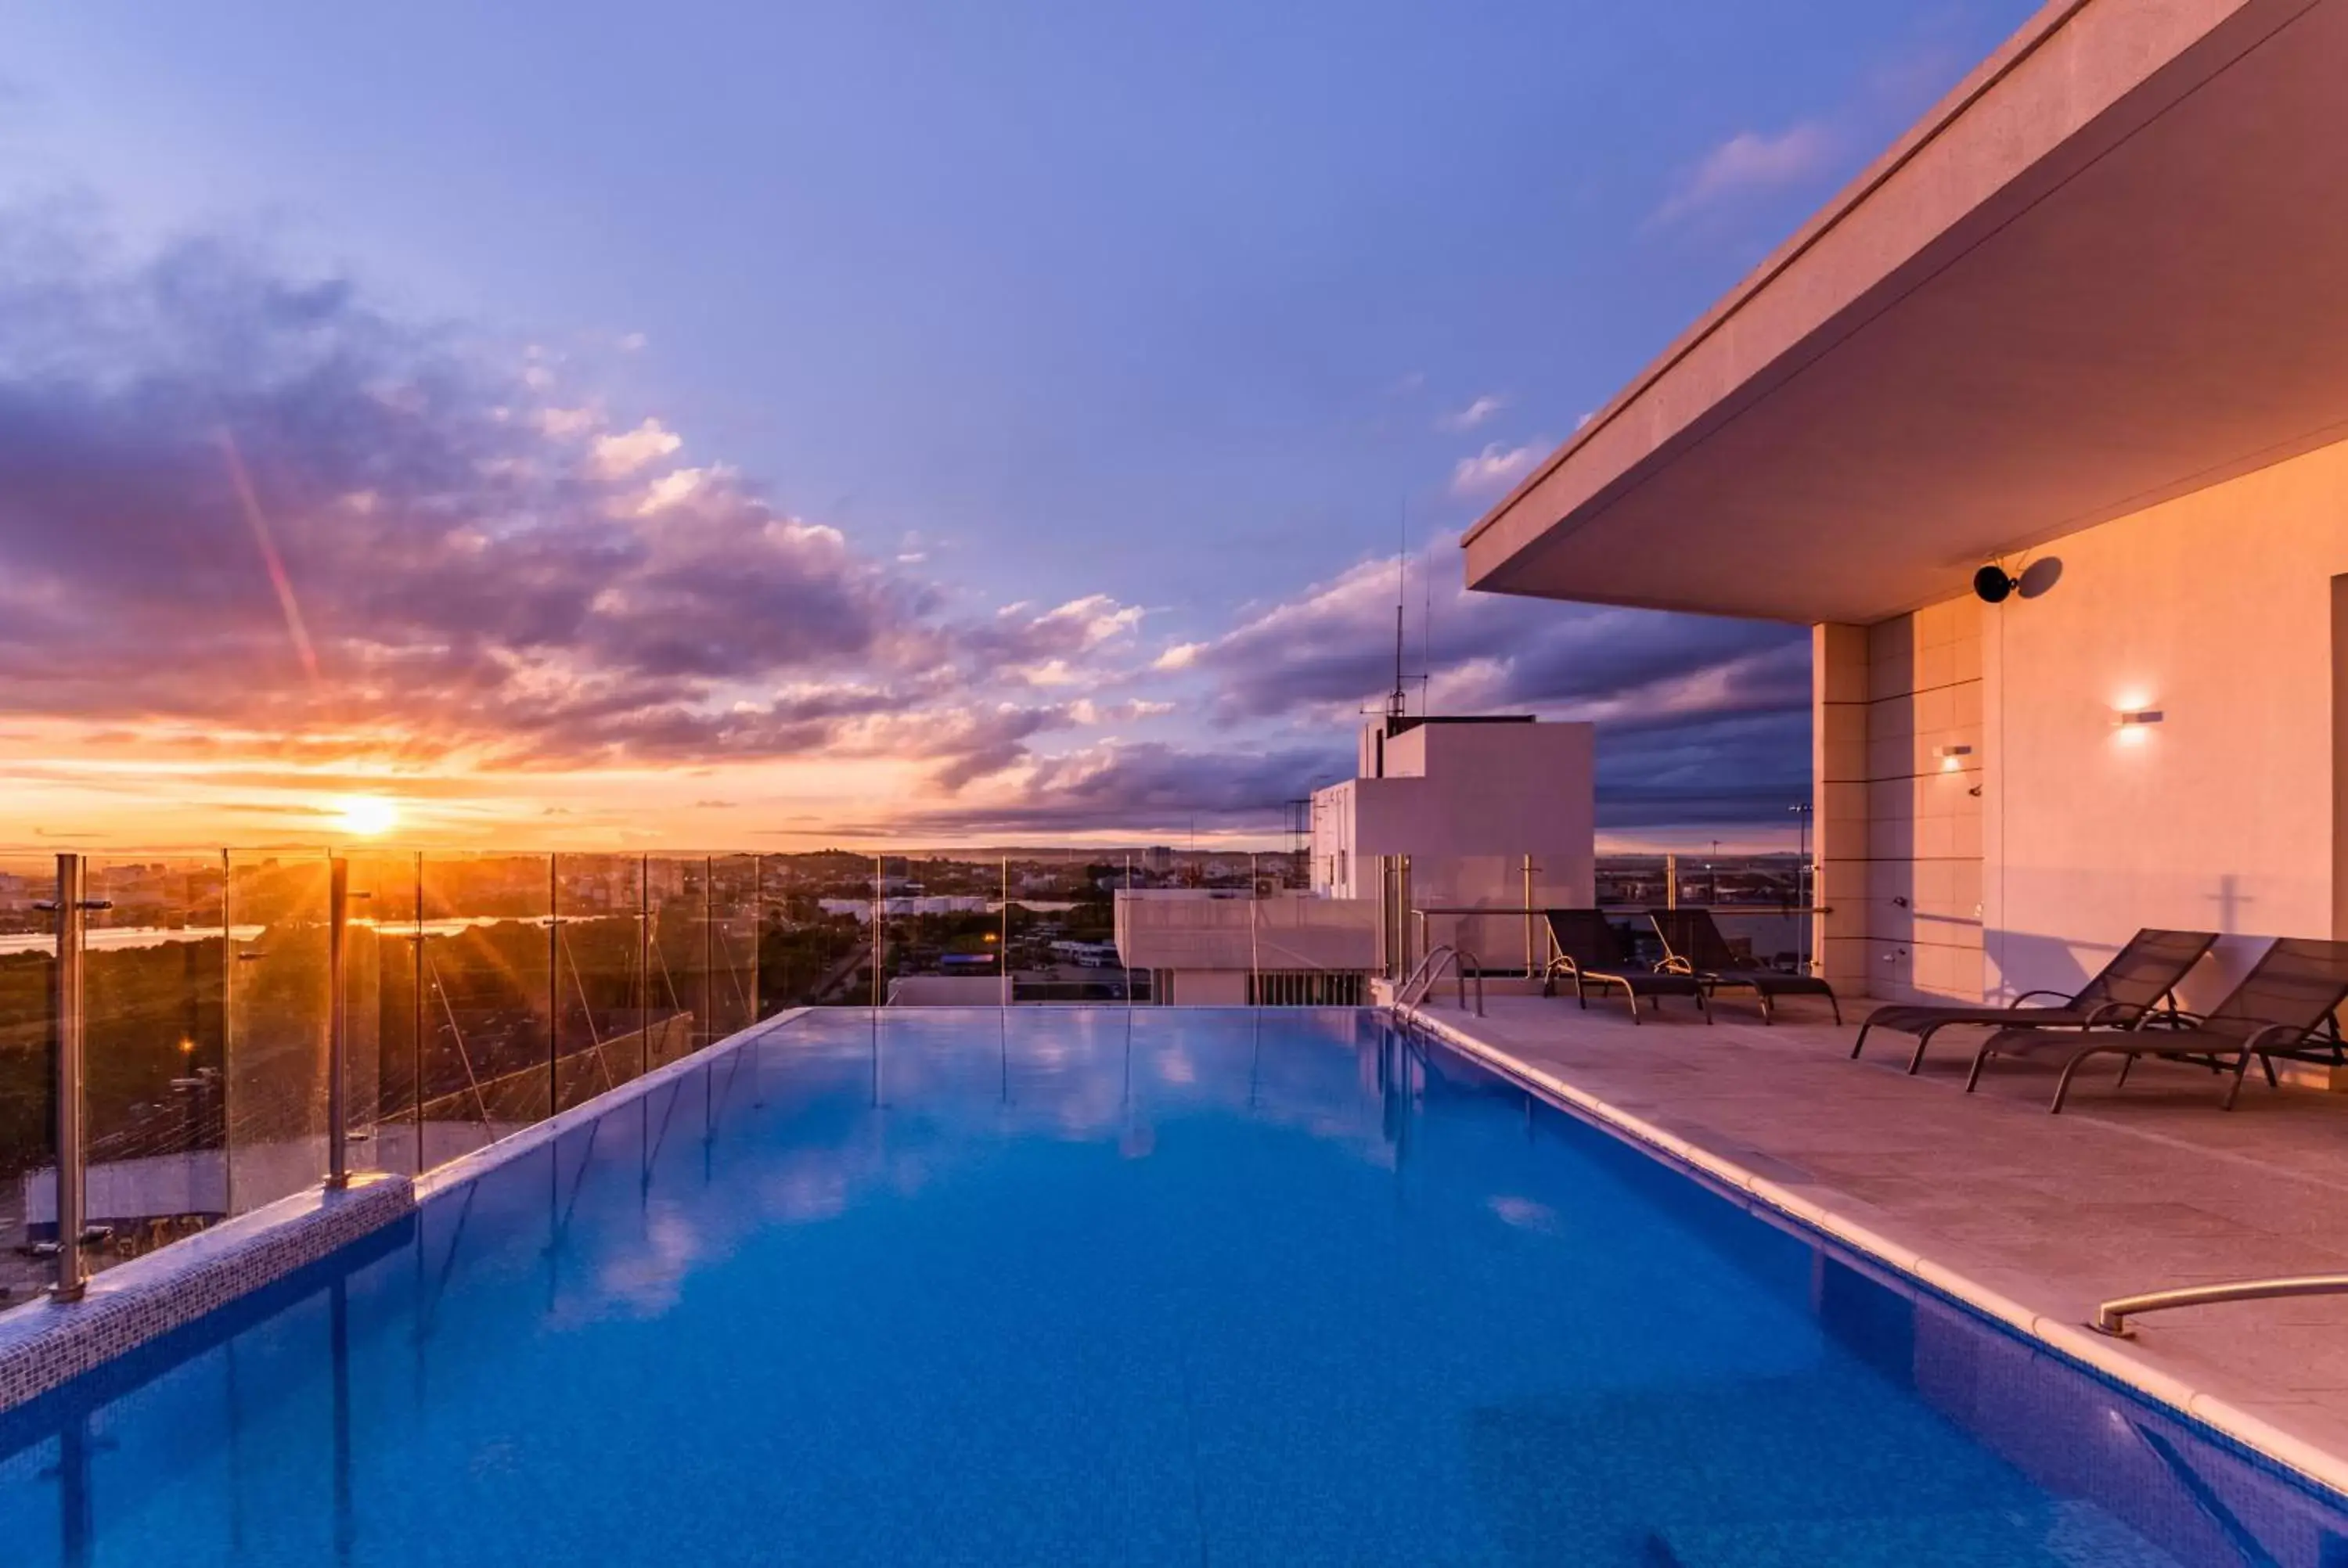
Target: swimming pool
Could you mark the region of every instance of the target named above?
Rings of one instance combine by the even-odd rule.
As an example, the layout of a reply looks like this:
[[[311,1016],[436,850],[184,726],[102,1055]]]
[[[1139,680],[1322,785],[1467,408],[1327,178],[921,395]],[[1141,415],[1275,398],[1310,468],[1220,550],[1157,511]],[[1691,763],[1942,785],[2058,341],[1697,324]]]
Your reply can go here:
[[[1945,1303],[1903,1291],[1458,1058],[1354,1012],[1034,1009],[807,1015],[454,1190],[369,1242],[0,1419],[0,1536],[10,1565],[1066,1563],[1736,1563],[2334,1564],[2348,1561],[2348,1521],[2292,1482]]]

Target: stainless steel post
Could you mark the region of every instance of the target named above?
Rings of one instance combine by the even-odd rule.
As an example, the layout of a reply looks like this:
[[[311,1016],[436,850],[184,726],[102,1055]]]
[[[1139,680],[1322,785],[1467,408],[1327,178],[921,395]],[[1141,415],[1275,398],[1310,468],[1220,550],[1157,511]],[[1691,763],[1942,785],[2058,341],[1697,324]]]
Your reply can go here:
[[[562,951],[559,865],[559,854],[549,853],[548,885],[549,1037],[547,1067],[548,1112],[550,1117],[561,1110],[560,1081],[561,992],[559,981]],[[587,1020],[592,1038],[593,1028],[592,1018]]]
[[[86,908],[86,862],[79,854],[61,854],[57,856],[55,956],[57,1208],[58,1249],[54,1294],[58,1301],[78,1301],[86,1289],[87,1275],[80,1249],[86,1224],[84,1069],[84,978]]]
[[[702,1014],[700,1035],[702,1045],[713,1044],[718,1037],[716,1027],[715,1004],[716,994],[714,887],[715,856],[705,856],[703,927],[704,935],[700,1008]]]
[[[329,1020],[327,1036],[327,1188],[337,1189],[348,1186],[348,1033],[345,960],[348,897],[348,860],[334,856],[329,862],[327,952]]]
[[[653,937],[651,894],[649,885],[649,855],[640,855],[637,972],[637,1009],[639,1026],[639,1076],[649,1071],[651,1045],[649,1029],[654,999],[651,979]]]
[[[1665,857],[1665,897],[1664,904],[1667,910],[1678,908],[1679,888],[1678,860],[1676,854],[1667,854]]]
[[[1535,944],[1534,883],[1535,866],[1529,853],[1523,858],[1523,932],[1526,974],[1529,979],[1537,973]]]
[[[1413,900],[1410,856],[1403,855],[1395,857],[1396,900],[1401,948],[1398,973],[1406,977],[1415,966],[1416,958],[1411,941],[1409,912],[1414,907]]]

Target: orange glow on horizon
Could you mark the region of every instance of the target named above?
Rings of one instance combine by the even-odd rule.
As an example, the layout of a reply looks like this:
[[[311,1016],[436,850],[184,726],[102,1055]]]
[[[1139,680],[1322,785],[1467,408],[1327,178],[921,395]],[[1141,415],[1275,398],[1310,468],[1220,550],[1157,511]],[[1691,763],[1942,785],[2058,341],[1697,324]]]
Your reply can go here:
[[[355,795],[345,797],[336,804],[335,824],[340,831],[352,836],[380,837],[400,825],[401,814],[396,801],[378,795]]]

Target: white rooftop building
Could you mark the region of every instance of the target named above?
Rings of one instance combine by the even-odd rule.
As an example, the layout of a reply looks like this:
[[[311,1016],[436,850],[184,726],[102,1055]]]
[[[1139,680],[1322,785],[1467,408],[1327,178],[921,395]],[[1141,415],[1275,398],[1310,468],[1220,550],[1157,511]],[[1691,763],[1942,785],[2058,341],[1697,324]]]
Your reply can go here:
[[[1365,901],[1377,909],[1383,955],[1395,973],[1437,943],[1458,946],[1491,970],[1538,965],[1545,951],[1544,930],[1527,909],[1591,906],[1594,896],[1594,735],[1591,724],[1540,723],[1529,717],[1387,717],[1363,726],[1356,778],[1316,791],[1312,801],[1313,889],[1323,897]],[[1510,913],[1480,917],[1458,911],[1489,907]]]

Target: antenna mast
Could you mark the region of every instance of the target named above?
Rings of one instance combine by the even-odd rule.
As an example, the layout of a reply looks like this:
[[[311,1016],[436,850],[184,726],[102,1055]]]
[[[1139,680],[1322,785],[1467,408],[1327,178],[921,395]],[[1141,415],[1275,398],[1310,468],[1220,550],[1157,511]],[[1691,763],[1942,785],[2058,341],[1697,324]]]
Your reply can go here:
[[[1390,720],[1403,717],[1406,709],[1404,661],[1404,605],[1397,600],[1395,662],[1395,684],[1387,701],[1387,715]]]

